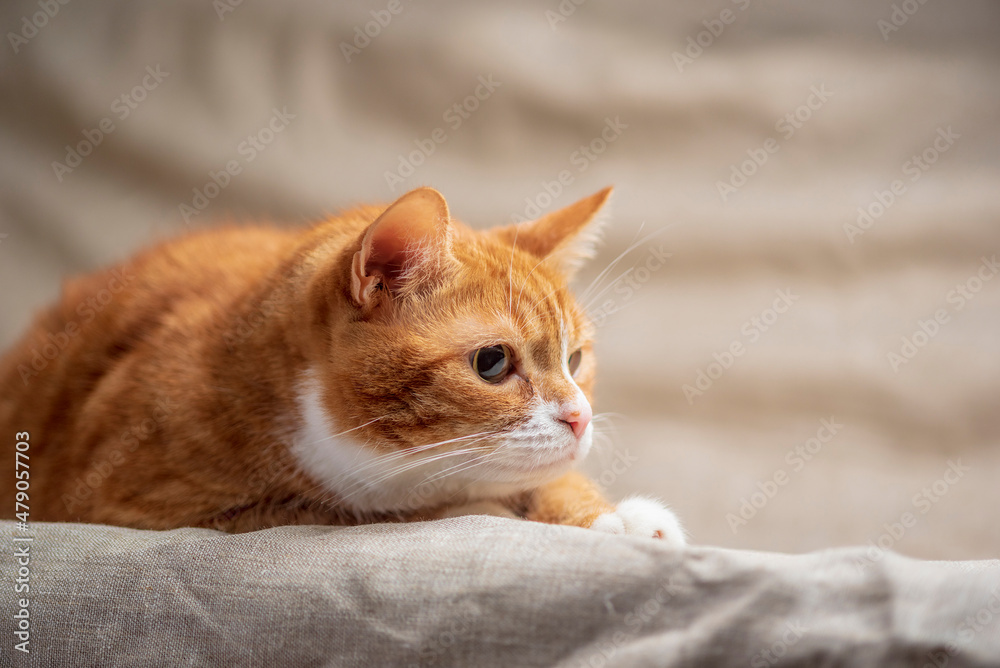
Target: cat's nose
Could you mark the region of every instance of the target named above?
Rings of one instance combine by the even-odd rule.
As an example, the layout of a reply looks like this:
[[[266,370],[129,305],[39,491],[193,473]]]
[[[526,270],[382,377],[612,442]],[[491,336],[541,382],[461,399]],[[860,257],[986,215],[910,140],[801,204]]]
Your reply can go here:
[[[558,415],[557,419],[570,427],[577,439],[581,438],[592,418],[592,410],[588,402],[581,403],[571,402],[562,406]]]

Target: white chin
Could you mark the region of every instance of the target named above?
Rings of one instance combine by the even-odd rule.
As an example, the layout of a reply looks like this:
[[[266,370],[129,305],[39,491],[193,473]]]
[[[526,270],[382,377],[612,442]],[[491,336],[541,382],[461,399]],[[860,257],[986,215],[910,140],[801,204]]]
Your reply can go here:
[[[533,487],[558,478],[584,459],[592,447],[594,425],[590,424],[578,440],[563,428],[548,430],[527,435],[514,434],[508,442],[497,446],[503,450],[503,458],[495,460],[493,465],[480,471],[469,472],[484,481],[505,483]]]
[[[579,440],[578,451],[574,459],[577,462],[582,462],[589,452],[591,448],[593,439],[593,425],[591,422],[586,428],[583,435]]]
[[[537,450],[524,450],[511,452],[509,457],[492,469],[490,477],[497,481],[521,483],[527,485],[536,486],[554,479],[562,475],[583,459],[590,445],[589,439],[582,439],[579,445],[563,450],[542,453]]]

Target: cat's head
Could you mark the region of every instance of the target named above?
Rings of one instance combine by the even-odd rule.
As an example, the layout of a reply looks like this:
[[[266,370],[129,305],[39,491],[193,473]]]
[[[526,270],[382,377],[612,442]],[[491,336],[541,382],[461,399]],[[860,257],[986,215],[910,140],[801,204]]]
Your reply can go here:
[[[325,359],[315,361],[310,373],[303,411],[313,414],[309,439],[325,439],[321,421],[333,436],[298,451],[307,469],[340,497],[379,510],[390,509],[401,491],[440,480],[442,489],[478,488],[527,489],[559,475],[587,454],[593,439],[591,396],[595,370],[591,323],[566,286],[580,262],[592,253],[595,216],[610,194],[609,188],[538,220],[476,232],[451,218],[444,198],[434,189],[420,187],[391,204],[342,254],[325,290],[335,292],[335,311],[323,327]]]

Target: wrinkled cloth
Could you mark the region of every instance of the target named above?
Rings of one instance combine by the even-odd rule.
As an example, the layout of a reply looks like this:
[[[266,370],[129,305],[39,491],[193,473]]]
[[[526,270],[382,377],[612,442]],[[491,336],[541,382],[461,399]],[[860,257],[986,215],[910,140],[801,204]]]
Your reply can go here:
[[[1000,662],[1000,561],[924,562],[886,553],[872,560],[864,549],[841,549],[796,556],[700,547],[675,552],[656,541],[499,518],[475,516],[412,524],[387,524],[345,528],[314,526],[284,527],[237,535],[201,529],[155,532],[94,525],[37,523],[22,533],[13,522],[0,523],[4,536],[30,536],[30,656],[15,652],[15,666],[348,666],[733,666],[818,665],[882,666],[899,665],[997,666]],[[8,657],[14,612],[5,596],[0,633]],[[12,551],[2,550],[2,573],[14,573]]]

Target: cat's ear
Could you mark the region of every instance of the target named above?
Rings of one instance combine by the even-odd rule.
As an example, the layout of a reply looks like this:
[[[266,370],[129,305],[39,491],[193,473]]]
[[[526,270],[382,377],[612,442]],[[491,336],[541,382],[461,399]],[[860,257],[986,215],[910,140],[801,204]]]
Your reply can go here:
[[[507,243],[550,262],[566,276],[570,278],[585,260],[593,256],[599,236],[598,213],[610,196],[613,189],[609,186],[594,194],[557,211],[545,215],[538,219],[496,229],[495,233]]]
[[[396,295],[419,290],[421,285],[441,272],[448,256],[451,232],[449,211],[444,197],[437,191],[427,186],[406,193],[393,203],[366,229],[360,249],[354,254],[351,272],[351,291],[355,302],[362,307],[373,306],[378,300],[378,293],[385,290]]]

